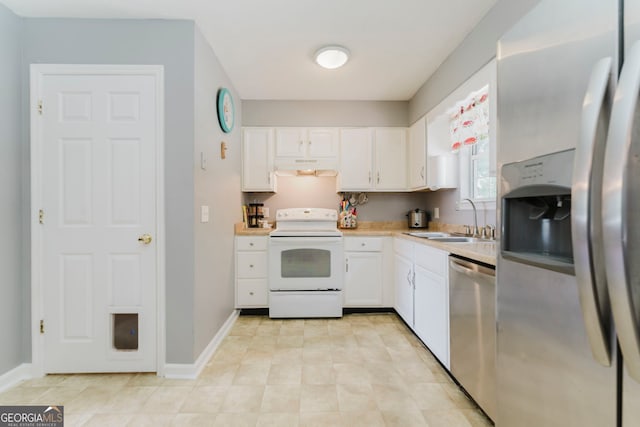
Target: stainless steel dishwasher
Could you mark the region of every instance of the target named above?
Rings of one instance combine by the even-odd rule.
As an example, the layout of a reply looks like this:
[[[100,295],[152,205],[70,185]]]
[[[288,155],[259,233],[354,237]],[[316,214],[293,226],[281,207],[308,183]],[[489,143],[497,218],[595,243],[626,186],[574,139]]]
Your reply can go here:
[[[471,260],[451,255],[449,259],[450,323],[450,368],[452,374],[489,417],[495,420],[496,408],[496,335],[495,294],[495,267],[477,263]]]

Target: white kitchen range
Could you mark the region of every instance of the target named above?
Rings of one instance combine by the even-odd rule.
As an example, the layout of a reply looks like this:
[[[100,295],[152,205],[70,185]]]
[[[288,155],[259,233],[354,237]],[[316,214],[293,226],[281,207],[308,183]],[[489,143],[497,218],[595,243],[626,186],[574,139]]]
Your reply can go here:
[[[277,227],[269,236],[269,316],[273,318],[310,317],[342,317],[343,251],[342,233],[337,229],[337,210],[318,208],[291,208],[278,210],[276,215]]]

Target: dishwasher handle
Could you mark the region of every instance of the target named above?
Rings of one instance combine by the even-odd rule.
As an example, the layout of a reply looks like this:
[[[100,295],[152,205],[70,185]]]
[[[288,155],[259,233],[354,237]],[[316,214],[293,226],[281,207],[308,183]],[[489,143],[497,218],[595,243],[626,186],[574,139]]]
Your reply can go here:
[[[451,269],[459,273],[466,275],[470,277],[479,276],[487,276],[495,278],[495,269],[484,266],[471,261],[466,260],[454,257],[449,257],[449,265]]]

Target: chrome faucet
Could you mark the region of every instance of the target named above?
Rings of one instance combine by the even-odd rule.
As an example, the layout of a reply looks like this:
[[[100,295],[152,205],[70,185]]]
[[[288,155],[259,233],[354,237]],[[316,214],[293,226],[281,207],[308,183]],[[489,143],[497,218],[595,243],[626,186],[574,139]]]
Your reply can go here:
[[[473,209],[474,215],[474,226],[472,236],[476,237],[480,236],[480,232],[478,227],[477,214],[476,206],[472,200],[468,198],[465,198],[464,200],[468,201],[471,205]]]

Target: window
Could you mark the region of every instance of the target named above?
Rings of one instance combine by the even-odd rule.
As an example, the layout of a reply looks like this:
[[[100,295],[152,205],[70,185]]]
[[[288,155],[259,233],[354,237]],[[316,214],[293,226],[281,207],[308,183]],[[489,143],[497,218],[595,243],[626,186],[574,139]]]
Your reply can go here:
[[[495,210],[495,205],[497,192],[495,140],[496,95],[495,84],[495,60],[479,71],[462,86],[468,91],[463,93],[453,108],[449,109],[451,146],[452,151],[459,153],[460,168],[459,195],[459,208],[464,209],[471,208],[470,204],[464,200],[468,198],[476,202],[485,203],[485,207]]]
[[[496,154],[492,152],[490,138],[486,137],[478,140],[474,145],[464,146],[460,148],[460,170],[465,172],[461,173],[460,186],[460,200],[467,198],[480,202],[495,202],[497,191],[497,182],[495,174],[492,170],[491,165],[491,156]]]
[[[458,209],[471,209],[471,204],[463,200],[468,198],[481,204],[479,208],[495,210],[497,190],[496,167],[496,119],[497,113],[496,62],[494,58],[451,93],[427,114],[428,156],[433,157],[454,157],[458,163],[456,183],[451,187],[457,187]],[[430,167],[428,173],[433,173]]]

